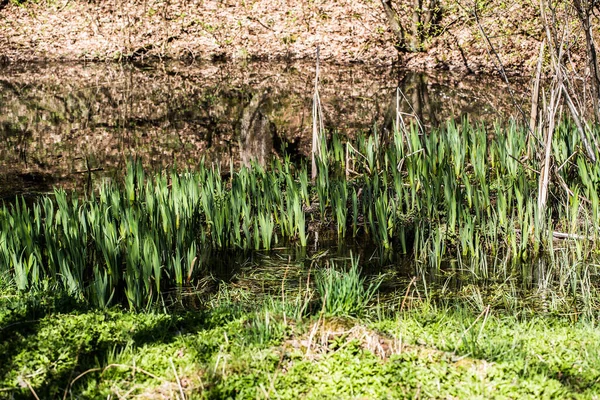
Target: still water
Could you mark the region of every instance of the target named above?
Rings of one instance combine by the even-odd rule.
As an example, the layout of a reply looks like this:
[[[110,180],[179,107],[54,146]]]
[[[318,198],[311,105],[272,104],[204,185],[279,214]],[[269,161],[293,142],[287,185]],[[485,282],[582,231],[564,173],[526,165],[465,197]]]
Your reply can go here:
[[[122,172],[127,160],[133,157],[141,159],[147,168],[173,166],[192,168],[202,160],[225,169],[255,160],[264,164],[270,158],[288,154],[298,161],[310,153],[315,69],[313,64],[233,63],[187,65],[179,63],[140,65],[126,64],[63,64],[13,64],[0,69],[0,198],[8,199],[17,194],[35,194],[47,192],[55,185],[75,188],[104,175]],[[447,72],[423,73],[358,65],[342,66],[325,64],[320,67],[319,91],[326,131],[350,138],[359,133],[385,134],[392,129],[398,110],[406,123],[417,121],[428,128],[442,124],[451,117],[491,122],[517,116],[515,102],[522,102],[528,91],[528,83],[513,84],[517,97],[511,98],[500,78],[451,74]]]
[[[149,169],[168,167],[192,168],[202,161],[226,169],[239,166],[253,160],[263,163],[286,154],[298,162],[309,156],[312,130],[312,107],[315,84],[315,70],[312,64],[234,63],[188,65],[179,63],[142,65],[124,64],[13,64],[0,69],[0,200],[13,201],[16,195],[33,196],[49,192],[55,186],[79,189],[106,176],[121,176],[128,159],[137,158]],[[499,78],[438,72],[425,73],[355,65],[345,66],[321,65],[318,88],[322,106],[325,131],[350,139],[360,133],[384,135],[389,134],[399,114],[406,123],[419,123],[427,130],[442,125],[449,119],[479,121],[491,128],[492,123],[520,117],[516,105],[525,105],[529,87],[527,80],[513,79],[514,98]],[[420,286],[419,296],[435,293],[444,298],[451,292],[459,295],[470,287],[477,293],[500,291],[504,300],[507,284],[513,293],[530,292],[551,268],[543,260],[525,265],[509,265],[503,260],[489,260],[489,276],[482,276],[468,271],[469,263],[446,259],[442,269],[430,272],[427,265],[361,242],[330,242],[321,239],[313,241],[307,248],[283,247],[270,252],[218,252],[207,249],[202,252],[199,266],[209,272],[210,279],[197,282],[197,289],[224,281],[234,281],[260,291],[279,290],[282,278],[289,285],[306,281],[314,268],[332,264],[347,265],[351,256],[360,257],[362,269],[373,275],[384,275],[382,293]]]

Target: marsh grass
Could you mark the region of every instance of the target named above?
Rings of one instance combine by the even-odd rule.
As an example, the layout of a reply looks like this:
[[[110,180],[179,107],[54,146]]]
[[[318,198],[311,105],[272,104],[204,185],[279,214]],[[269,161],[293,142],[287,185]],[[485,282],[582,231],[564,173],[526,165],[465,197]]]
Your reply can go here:
[[[513,123],[485,127],[464,122],[448,122],[444,128],[425,135],[415,126],[384,139],[377,136],[361,136],[346,145],[335,134],[316,160],[317,176],[311,184],[306,165],[292,165],[288,158],[274,160],[267,169],[256,164],[223,174],[218,168],[201,164],[193,171],[165,171],[149,176],[138,163],[129,163],[123,182],[103,181],[97,192],[83,197],[56,189],[52,195],[39,197],[31,206],[19,199],[0,208],[0,273],[8,273],[19,291],[35,290],[48,282],[78,298],[84,298],[100,308],[125,301],[132,309],[142,309],[159,300],[161,292],[184,287],[203,275],[205,249],[224,252],[239,249],[269,250],[284,245],[305,247],[313,236],[318,246],[318,232],[333,231],[340,241],[350,236],[377,244],[388,251],[402,252],[413,257],[416,263],[438,271],[447,259],[468,259],[474,273],[488,278],[492,272],[486,260],[506,255],[505,264],[515,266],[541,257],[551,259],[558,248],[576,256],[581,263],[592,262],[598,244],[600,166],[582,153],[576,126],[565,120],[558,127],[552,141],[555,169],[546,208],[540,211],[536,202],[540,161],[524,157],[539,150],[535,142],[527,143],[525,130]]]
[[[345,271],[336,269],[334,262],[328,267],[319,271],[316,276],[316,289],[322,305],[322,310],[326,315],[335,316],[359,316],[364,314],[369,303],[370,303],[381,283],[381,279],[376,279],[367,285],[365,277],[361,275],[361,271],[359,267],[359,259],[351,257],[349,269]]]

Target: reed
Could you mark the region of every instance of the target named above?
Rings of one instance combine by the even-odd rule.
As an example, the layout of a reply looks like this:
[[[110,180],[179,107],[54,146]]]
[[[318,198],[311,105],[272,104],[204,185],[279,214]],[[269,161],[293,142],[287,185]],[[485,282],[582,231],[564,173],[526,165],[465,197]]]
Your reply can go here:
[[[197,256],[205,250],[253,249],[268,250],[278,243],[306,246],[311,234],[306,221],[317,221],[317,229],[333,229],[340,240],[350,235],[371,241],[387,249],[413,254],[415,258],[439,269],[444,259],[458,256],[481,259],[509,254],[509,262],[516,263],[555,252],[553,241],[559,236],[567,249],[584,259],[597,250],[600,198],[596,189],[600,181],[600,166],[588,158],[575,125],[567,120],[558,125],[551,144],[556,163],[544,210],[537,206],[540,160],[524,158],[529,150],[541,150],[542,144],[526,143],[526,129],[512,123],[494,126],[492,139],[485,126],[475,126],[465,120],[460,123],[449,122],[444,128],[425,135],[415,126],[394,134],[385,147],[376,136],[361,136],[347,143],[334,134],[328,151],[322,136],[322,153],[315,160],[319,172],[312,183],[306,165],[292,165],[289,159],[275,160],[266,168],[256,165],[230,170],[226,179],[218,167],[201,164],[193,171],[165,171],[147,175],[140,163],[129,163],[123,182],[104,182],[95,194],[84,197],[58,189],[28,206],[21,198],[0,208],[0,273],[12,276],[19,291],[35,289],[43,282],[53,282],[61,289],[101,307],[125,300],[131,308],[143,308],[157,300],[161,291],[184,287],[203,271]]]
[[[316,289],[322,304],[322,309],[327,315],[336,316],[358,316],[364,313],[368,304],[372,299],[382,280],[377,280],[370,283],[367,287],[365,278],[361,276],[361,272],[359,266],[359,259],[351,256],[350,267],[347,271],[336,269],[334,264],[320,271],[316,277]]]

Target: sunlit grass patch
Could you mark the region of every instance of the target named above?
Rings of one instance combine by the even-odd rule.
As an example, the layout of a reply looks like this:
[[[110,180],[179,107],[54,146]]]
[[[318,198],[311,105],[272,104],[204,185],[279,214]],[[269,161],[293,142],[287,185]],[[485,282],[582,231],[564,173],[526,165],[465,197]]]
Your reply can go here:
[[[182,390],[186,398],[259,397],[354,398],[362,396],[377,398],[424,396],[438,398],[454,397],[523,398],[591,397],[598,394],[600,336],[593,320],[574,322],[564,316],[525,314],[514,316],[504,310],[486,307],[482,312],[473,305],[433,305],[426,301],[406,303],[403,311],[392,314],[378,313],[376,306],[366,309],[362,318],[325,316],[316,308],[310,313],[293,313],[295,299],[272,297],[260,301],[235,287],[228,295],[224,288],[213,294],[203,311],[132,313],[117,309],[90,311],[67,303],[30,301],[2,314],[0,352],[4,362],[0,368],[0,388],[6,393],[27,397],[34,391],[41,398],[61,397],[66,391],[69,395],[88,397],[125,395],[158,398],[177,397]]]
[[[351,258],[350,263],[350,267],[347,271],[337,270],[333,263],[328,267],[317,272],[316,277],[316,288],[322,304],[322,310],[326,315],[341,316],[358,316],[364,313],[368,304],[373,298],[381,282],[381,278],[367,285],[365,277],[361,276],[361,272],[358,265],[360,261],[356,258]]]

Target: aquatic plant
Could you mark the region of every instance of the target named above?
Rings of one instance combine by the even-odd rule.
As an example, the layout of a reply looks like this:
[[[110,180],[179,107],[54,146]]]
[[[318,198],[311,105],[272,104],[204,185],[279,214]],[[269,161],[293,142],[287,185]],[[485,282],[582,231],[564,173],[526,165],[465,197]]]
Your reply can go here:
[[[365,312],[367,306],[373,297],[379,286],[382,280],[378,279],[366,285],[366,278],[361,275],[358,258],[351,257],[350,264],[350,268],[346,271],[337,269],[334,263],[328,267],[318,272],[315,284],[322,305],[322,309],[327,315],[336,316],[358,316]]]
[[[104,181],[96,192],[82,197],[59,189],[28,204],[20,198],[0,208],[0,273],[9,273],[20,291],[31,290],[49,281],[76,297],[83,297],[101,308],[125,299],[131,308],[144,308],[159,298],[161,291],[183,287],[202,272],[202,249],[269,249],[278,244],[306,246],[312,233],[307,222],[313,220],[312,230],[334,229],[340,239],[351,236],[374,242],[384,248],[411,254],[418,261],[438,270],[445,258],[458,256],[479,259],[508,254],[507,262],[514,264],[541,256],[548,257],[554,250],[554,240],[565,240],[565,245],[583,260],[597,249],[600,167],[580,151],[580,137],[572,123],[566,120],[557,127],[552,143],[556,166],[546,209],[537,206],[539,160],[524,155],[537,150],[535,142],[527,144],[525,130],[515,124],[495,125],[491,134],[485,126],[475,126],[466,121],[448,122],[444,128],[425,135],[415,125],[403,132],[393,131],[388,138],[360,136],[350,143],[335,135],[316,160],[318,173],[314,182],[309,182],[306,165],[293,165],[288,158],[276,159],[267,168],[255,165],[224,173],[217,167],[201,164],[193,171],[168,170],[149,175],[138,162],[129,164],[122,182]]]

